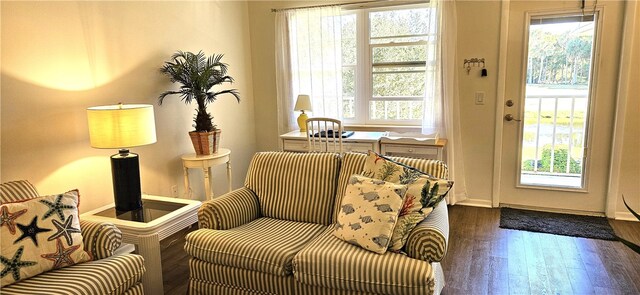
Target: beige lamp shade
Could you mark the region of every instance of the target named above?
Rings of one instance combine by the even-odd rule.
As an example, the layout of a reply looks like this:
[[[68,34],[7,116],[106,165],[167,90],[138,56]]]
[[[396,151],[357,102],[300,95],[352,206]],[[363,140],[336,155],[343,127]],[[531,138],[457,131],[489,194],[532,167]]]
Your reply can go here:
[[[154,113],[152,105],[142,104],[120,104],[115,105],[91,107],[87,109],[88,121],[91,146],[95,148],[125,148],[151,144],[157,142],[156,135]]]
[[[294,107],[294,111],[312,111],[312,107],[309,95],[300,94],[302,95],[298,95],[296,103]]]

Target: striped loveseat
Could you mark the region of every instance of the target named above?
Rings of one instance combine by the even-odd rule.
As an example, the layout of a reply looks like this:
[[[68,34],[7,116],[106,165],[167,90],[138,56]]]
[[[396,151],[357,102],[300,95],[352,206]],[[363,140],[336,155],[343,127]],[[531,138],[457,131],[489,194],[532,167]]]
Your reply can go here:
[[[187,235],[185,249],[190,256],[189,294],[438,294],[444,286],[444,277],[440,262],[446,253],[448,234],[448,216],[446,204],[442,201],[431,214],[412,231],[404,250],[407,255],[388,252],[382,255],[367,251],[338,239],[332,234],[341,199],[350,175],[362,172],[366,158],[366,154],[348,153],[343,156],[330,153],[306,153],[262,152],[254,156],[249,168],[244,187],[203,203],[198,213],[200,229]],[[448,172],[445,164],[439,161],[402,158],[391,158],[440,178],[447,178]]]
[[[80,226],[84,243],[84,250],[91,254],[93,260],[60,269],[49,271],[27,279],[1,288],[0,295],[39,295],[68,295],[72,294],[95,295],[107,294],[112,295],[120,294],[133,295],[144,294],[141,282],[145,270],[142,256],[132,254],[114,255],[114,251],[121,246],[122,234],[113,224],[84,221],[80,219]],[[25,180],[0,183],[0,204],[25,200],[39,197],[39,193],[31,183]]]

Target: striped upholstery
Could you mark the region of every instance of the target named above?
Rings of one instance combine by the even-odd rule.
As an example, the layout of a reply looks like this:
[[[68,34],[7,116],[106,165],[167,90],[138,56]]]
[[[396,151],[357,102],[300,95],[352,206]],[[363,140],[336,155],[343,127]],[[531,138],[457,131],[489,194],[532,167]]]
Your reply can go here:
[[[256,271],[205,262],[196,258],[191,258],[189,262],[190,272],[190,279],[189,294],[289,294],[295,281],[292,275],[282,276]]]
[[[142,295],[144,294],[143,287],[142,283],[137,283],[137,284],[127,290],[126,291],[123,295]]]
[[[265,152],[254,155],[245,182],[245,187],[203,204],[199,212],[200,230],[191,233],[186,237],[185,249],[191,256],[189,294],[308,294],[312,295],[399,294],[438,294],[444,286],[444,275],[439,262],[447,250],[448,226],[446,203],[442,202],[409,236],[406,249],[408,255],[387,252],[381,256],[344,242],[333,236],[333,225],[324,226],[334,222],[350,175],[362,173],[367,154],[347,153],[341,157],[328,153],[299,154],[279,152]],[[435,177],[448,178],[447,166],[440,161],[392,157],[396,161],[414,167]]]
[[[362,295],[375,294],[373,293],[368,293],[353,291],[336,289],[332,289],[315,286],[299,283],[297,282],[294,286],[293,292],[289,293],[292,294],[317,295]],[[440,294],[445,285],[444,273],[440,263],[432,263],[431,265],[433,269],[434,275],[434,294]],[[230,294],[228,293],[207,293],[210,294]]]
[[[26,180],[20,180],[18,181],[13,181],[7,182],[0,184],[0,204],[25,200],[40,197],[34,185]]]
[[[260,216],[260,211],[257,197],[253,192],[245,187],[243,187],[211,200],[203,202],[198,212],[199,227],[211,229],[222,230],[233,228],[247,223],[254,220]]]
[[[295,254],[324,230],[325,226],[319,224],[290,221],[267,218],[260,218],[247,224],[228,230],[222,230],[200,229],[187,235],[185,246],[186,252],[191,256],[207,262],[246,269],[276,275],[283,276],[291,274],[291,262]]]
[[[445,163],[441,161],[437,160],[425,159],[420,159],[401,157],[390,157],[388,158],[394,161],[415,168],[436,178],[444,179],[448,179],[448,169]]]
[[[294,289],[291,294],[318,295],[363,295],[374,294],[361,292],[337,289],[332,289],[315,286],[299,283],[294,284]],[[432,263],[431,265],[433,269],[434,275],[435,285],[433,294],[440,294],[445,285],[444,280],[444,274],[440,263]]]
[[[84,241],[84,247],[85,251],[89,252],[94,260],[97,260],[109,257],[113,255],[116,249],[120,247],[122,239],[122,233],[115,225],[108,223],[95,222],[91,221],[80,220],[80,228],[82,232],[82,236]]]
[[[364,165],[367,158],[367,154],[357,153],[346,153],[343,157],[338,180],[338,185],[336,195],[335,206],[332,219],[334,224],[337,219],[338,214],[340,210],[340,204],[342,204],[342,198],[345,193],[349,178],[354,174],[360,174],[364,168]]]
[[[189,290],[187,294],[191,295],[208,294],[217,294],[224,295],[228,294],[237,295],[268,295],[285,294],[283,293],[270,293],[254,291],[249,289],[244,288],[235,286],[230,286],[214,284],[208,282],[196,280],[191,279],[189,283]]]
[[[189,262],[190,270],[190,280],[188,294],[194,295],[199,294],[260,294],[269,295],[292,294],[317,295],[368,295],[374,293],[367,293],[345,290],[335,289],[331,289],[299,283],[295,280],[293,276],[275,276],[270,274],[232,267],[208,263],[191,257]],[[444,284],[441,282],[436,282],[436,286]],[[441,268],[438,268],[441,274]]]
[[[143,258],[138,255],[128,254],[115,256],[97,261],[88,262],[47,272],[23,281],[18,282],[2,288],[2,295],[32,294],[34,295],[57,294],[63,295],[78,294],[122,294],[135,285],[140,281],[144,272]],[[142,294],[142,292],[137,293],[126,293],[129,294]]]
[[[328,226],[331,222],[331,211],[335,199],[336,185],[340,162],[339,154],[327,153],[297,153],[275,152],[262,152],[255,155],[251,162],[245,182],[245,186],[256,193],[259,201],[262,216],[293,221],[318,223]]]
[[[445,286],[445,279],[443,270],[441,264],[437,262],[433,262],[435,263],[431,263],[433,270],[435,279],[434,294],[440,294]]]
[[[448,212],[445,202],[440,202],[428,216],[412,230],[408,238],[405,246],[405,250],[408,255],[413,258],[431,262],[438,262],[442,260],[446,253],[449,233]]]
[[[368,293],[348,290],[336,289],[325,288],[320,286],[309,285],[297,282],[294,286],[293,292],[289,293],[292,294],[317,295],[370,295],[376,293]]]
[[[337,239],[333,234],[334,228],[332,224],[322,235],[311,242],[295,256],[293,263],[295,277],[297,281],[305,284],[330,288],[378,294],[432,294],[435,286],[433,270],[430,263],[408,257],[404,255],[388,252],[382,255],[371,252]]]

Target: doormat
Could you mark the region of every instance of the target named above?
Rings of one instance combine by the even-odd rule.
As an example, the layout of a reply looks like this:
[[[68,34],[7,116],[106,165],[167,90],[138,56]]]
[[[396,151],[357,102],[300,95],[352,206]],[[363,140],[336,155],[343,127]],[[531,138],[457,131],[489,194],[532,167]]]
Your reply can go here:
[[[600,217],[565,214],[534,211],[509,208],[501,208],[500,221],[500,228],[512,229],[561,235],[579,237],[608,240],[617,240],[611,227],[606,217]]]

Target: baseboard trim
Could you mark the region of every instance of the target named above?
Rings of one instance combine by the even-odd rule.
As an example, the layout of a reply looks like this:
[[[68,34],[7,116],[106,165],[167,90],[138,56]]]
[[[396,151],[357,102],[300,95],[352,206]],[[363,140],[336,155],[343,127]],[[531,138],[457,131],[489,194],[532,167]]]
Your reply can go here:
[[[546,212],[559,213],[579,215],[583,215],[605,217],[605,214],[602,212],[597,212],[577,210],[565,209],[531,206],[512,204],[500,203],[500,207],[505,207],[517,209],[540,211]],[[466,199],[455,204],[456,205],[468,206],[475,207],[492,208],[492,201],[488,200],[480,199]],[[640,221],[636,219],[634,215],[629,212],[616,212],[614,218],[616,220],[631,221],[640,222]]]
[[[464,200],[456,203],[456,205],[470,206],[477,207],[489,208],[493,208],[491,200],[477,199],[466,199]]]
[[[635,218],[635,217],[632,213],[628,212],[616,212],[615,215],[615,219],[618,220],[631,221],[640,222],[639,220]]]

